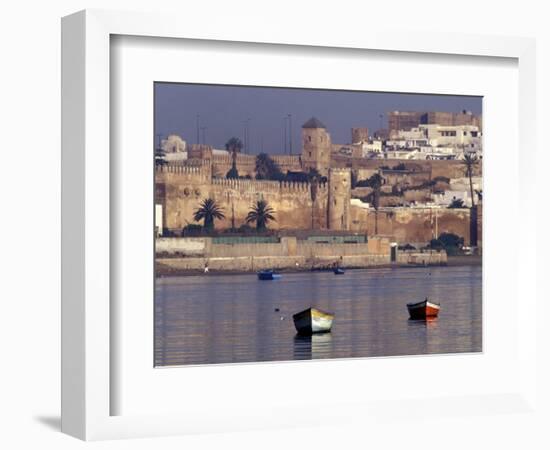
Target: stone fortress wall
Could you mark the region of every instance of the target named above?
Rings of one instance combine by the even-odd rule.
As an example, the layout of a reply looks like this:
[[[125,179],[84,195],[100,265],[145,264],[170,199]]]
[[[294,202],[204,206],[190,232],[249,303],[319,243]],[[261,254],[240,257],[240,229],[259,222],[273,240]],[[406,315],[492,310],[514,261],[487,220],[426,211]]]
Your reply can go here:
[[[344,158],[330,154],[330,135],[318,120],[312,119],[305,124],[302,131],[303,147],[301,155],[270,155],[284,173],[288,171],[307,171],[314,167],[322,175],[327,177],[327,182],[316,184],[304,182],[286,182],[254,180],[256,155],[236,154],[236,163],[240,177],[248,176],[252,179],[225,179],[225,175],[232,165],[232,155],[213,154],[211,148],[203,145],[191,148],[187,162],[157,166],[155,178],[155,203],[162,205],[163,228],[178,236],[186,225],[198,223],[193,220],[194,212],[205,198],[212,198],[220,205],[225,216],[224,220],[216,220],[216,229],[238,228],[244,224],[251,207],[260,199],[264,199],[275,212],[276,222],[270,223],[269,228],[274,230],[309,229],[348,231],[372,236],[376,234],[390,236],[399,243],[414,242],[426,242],[442,232],[452,232],[464,238],[467,243],[470,239],[470,211],[466,209],[442,209],[438,210],[427,208],[382,208],[378,211],[356,202],[351,202],[351,175],[353,171],[357,180],[365,179],[378,172],[395,183],[414,185],[437,177],[464,178],[464,167],[460,161],[369,160],[362,158]],[[403,173],[390,169],[401,164],[406,165]],[[480,166],[475,175],[480,175]]]
[[[454,233],[464,238],[465,242],[470,241],[470,211],[465,209],[399,208],[380,208],[378,212],[371,208],[366,208],[350,203],[350,171],[343,169],[330,170],[329,182],[317,185],[313,195],[311,183],[239,179],[212,179],[209,175],[208,168],[168,166],[160,166],[156,172],[156,202],[163,205],[163,226],[178,235],[186,225],[196,223],[192,216],[202,200],[211,197],[223,208],[225,219],[216,221],[217,229],[237,228],[244,224],[251,206],[258,200],[264,198],[275,211],[276,222],[270,224],[270,228],[276,230],[304,229],[343,230],[371,235],[375,234],[391,236],[399,243],[414,242],[426,242],[443,232]]]
[[[365,209],[352,206],[350,231],[360,232],[362,230],[368,230],[369,234],[374,234],[393,237],[394,241],[400,244],[410,243],[415,244],[426,243],[444,233],[452,233],[464,238],[466,244],[470,242],[470,210],[465,208],[455,209],[413,208],[406,207],[380,208],[377,212],[373,208]]]
[[[185,225],[196,223],[193,218],[194,212],[205,198],[213,198],[223,209],[224,219],[215,221],[218,229],[237,228],[246,223],[246,217],[252,206],[260,199],[264,199],[275,211],[276,222],[270,223],[270,229],[327,229],[327,213],[328,183],[321,183],[315,186],[313,195],[311,184],[304,182],[283,182],[263,180],[209,178],[207,168],[188,168],[165,166],[159,166],[156,172],[156,204],[163,204],[163,226],[177,235]]]

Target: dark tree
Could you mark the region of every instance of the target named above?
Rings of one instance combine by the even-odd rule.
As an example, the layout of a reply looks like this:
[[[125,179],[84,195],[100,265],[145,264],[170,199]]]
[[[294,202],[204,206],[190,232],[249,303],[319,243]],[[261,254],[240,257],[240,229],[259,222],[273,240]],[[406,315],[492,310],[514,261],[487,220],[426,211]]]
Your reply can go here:
[[[466,176],[469,178],[470,190],[471,195],[472,207],[474,206],[474,192],[472,178],[474,170],[479,164],[479,160],[475,154],[465,153],[464,156],[464,160],[461,162],[463,163]]]
[[[239,138],[235,137],[231,137],[226,143],[225,146],[226,150],[232,154],[232,155],[238,153],[242,150],[243,146],[242,142]]]
[[[227,178],[234,179],[238,179],[239,177],[239,173],[236,167],[236,165],[235,161],[234,161],[230,170],[227,172],[226,177]]]
[[[453,233],[443,233],[436,239],[432,239],[430,242],[429,247],[433,249],[440,250],[445,249],[449,255],[457,255],[464,244],[464,239],[461,237]]]
[[[199,207],[194,213],[194,220],[197,221],[204,220],[204,229],[208,232],[213,231],[214,227],[214,219],[224,219],[223,209],[216,203],[217,202],[209,197],[201,202]]]
[[[459,208],[464,208],[465,206],[463,200],[454,198],[453,199],[451,203],[448,208],[452,209]]]
[[[464,242],[464,239],[457,235],[453,233],[441,233],[438,239],[442,242],[445,247],[448,247],[455,246],[453,247],[462,246]]]
[[[263,180],[273,180],[280,181],[285,178],[279,167],[268,154],[264,153],[257,154],[255,166],[256,172],[256,179]]]
[[[372,202],[375,209],[375,235],[379,234],[378,233],[378,211],[380,200],[381,187],[382,187],[384,181],[382,177],[379,173],[376,173],[367,180],[367,184],[373,189],[372,196],[373,202]]]
[[[373,205],[375,209],[379,209],[379,204],[380,198],[381,188],[384,183],[382,176],[378,173],[376,173],[366,180],[366,186],[373,188]]]
[[[277,221],[273,215],[274,209],[269,206],[265,200],[262,199],[257,201],[255,205],[253,205],[246,218],[246,222],[247,224],[255,222],[257,231],[265,231],[267,228],[267,224],[272,221]]]
[[[237,168],[237,155],[241,150],[243,146],[242,141],[236,137],[232,137],[226,142],[225,147],[228,152],[230,152],[232,159],[232,166],[230,170],[226,173],[226,178],[239,178],[239,174]]]

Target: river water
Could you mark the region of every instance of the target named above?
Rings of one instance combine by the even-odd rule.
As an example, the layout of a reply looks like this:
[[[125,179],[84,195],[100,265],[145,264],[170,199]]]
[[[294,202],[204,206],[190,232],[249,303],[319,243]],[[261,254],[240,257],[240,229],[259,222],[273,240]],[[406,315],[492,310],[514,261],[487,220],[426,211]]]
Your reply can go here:
[[[332,272],[308,272],[284,274],[281,280],[259,282],[255,274],[231,275],[214,275],[157,278],[156,283],[155,308],[155,366],[338,358],[476,352],[482,351],[482,271],[480,266],[347,270],[344,275],[335,276]],[[306,337],[297,337],[291,315],[311,306],[333,313],[335,317],[331,333]],[[428,322],[408,320],[407,302],[423,300],[427,296],[442,304],[439,318]]]

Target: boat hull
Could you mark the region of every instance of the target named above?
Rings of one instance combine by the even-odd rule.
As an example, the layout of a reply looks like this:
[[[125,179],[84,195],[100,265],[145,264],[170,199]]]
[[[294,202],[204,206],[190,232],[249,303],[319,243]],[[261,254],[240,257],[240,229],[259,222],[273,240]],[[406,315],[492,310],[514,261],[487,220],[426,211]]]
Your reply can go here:
[[[282,275],[271,272],[260,272],[257,274],[259,280],[276,280],[281,278],[281,276]]]
[[[440,305],[436,303],[426,300],[421,302],[415,303],[411,303],[407,304],[407,306],[411,321],[412,320],[423,320],[437,317],[439,313],[440,309]]]
[[[314,308],[310,308],[298,313],[293,316],[295,327],[298,333],[302,335],[309,335],[317,333],[323,333],[330,332],[334,317],[333,315]]]
[[[334,269],[334,274],[337,275],[343,275],[345,273],[344,269],[338,268],[336,269]]]

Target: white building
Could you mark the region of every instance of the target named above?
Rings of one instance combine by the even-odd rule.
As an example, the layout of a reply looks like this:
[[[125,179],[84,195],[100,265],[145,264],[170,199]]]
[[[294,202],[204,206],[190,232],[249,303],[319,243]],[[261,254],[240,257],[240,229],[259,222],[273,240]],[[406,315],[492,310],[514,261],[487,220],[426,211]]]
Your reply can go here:
[[[424,146],[428,145],[434,147],[445,146],[459,148],[470,147],[481,147],[481,140],[482,134],[478,127],[470,125],[449,126],[445,126],[434,124],[422,124],[417,128],[413,128],[410,130],[399,130],[397,136],[394,140],[386,142],[388,146],[393,144],[410,147]]]
[[[165,154],[174,153],[179,153],[186,152],[187,147],[186,142],[179,135],[175,134],[171,134],[165,139],[161,140],[161,146]]]
[[[434,147],[447,146],[464,149],[465,148],[481,148],[481,140],[482,134],[477,126],[468,125],[452,126],[443,126],[433,124],[435,125],[420,125],[419,128],[428,140],[430,145]]]
[[[418,149],[413,149],[403,148],[401,149],[391,149],[393,150],[387,149],[384,153],[384,159],[416,159],[419,154]]]
[[[381,153],[383,150],[383,144],[382,140],[373,140],[368,142],[362,143],[362,153],[364,157],[366,156],[370,153]]]
[[[481,153],[482,147],[482,135],[478,127],[470,125],[450,126],[443,126],[435,124],[422,124],[410,130],[399,130],[394,139],[387,140],[385,144],[385,152],[388,158],[393,158],[395,153],[400,153],[406,150],[414,150],[418,153],[407,153],[407,159],[420,159],[443,160],[458,159],[463,158],[463,153]]]

